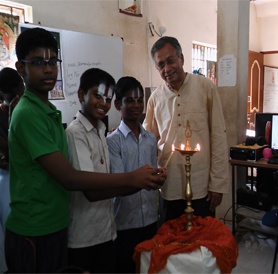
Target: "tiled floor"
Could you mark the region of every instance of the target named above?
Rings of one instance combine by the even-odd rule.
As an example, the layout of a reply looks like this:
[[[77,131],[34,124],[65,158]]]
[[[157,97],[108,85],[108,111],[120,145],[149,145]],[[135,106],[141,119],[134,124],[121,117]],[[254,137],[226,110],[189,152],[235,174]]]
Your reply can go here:
[[[242,235],[238,241],[239,251],[239,256],[237,262],[237,266],[233,269],[232,273],[271,273],[273,261],[276,242],[276,239],[272,237],[267,237],[263,234],[251,232],[247,232]],[[278,263],[277,261],[274,273],[278,273]]]
[[[233,269],[232,273],[272,273],[272,269],[276,244],[276,236],[269,235],[274,232],[278,231],[278,227],[272,228],[267,227],[263,226],[260,220],[253,220],[252,222],[248,221],[245,228],[244,227],[237,227],[237,234],[236,238],[238,243],[239,251],[239,256],[237,262],[237,266]],[[276,264],[274,273],[278,273],[278,261],[276,258]],[[261,233],[256,230],[268,231],[270,234]]]

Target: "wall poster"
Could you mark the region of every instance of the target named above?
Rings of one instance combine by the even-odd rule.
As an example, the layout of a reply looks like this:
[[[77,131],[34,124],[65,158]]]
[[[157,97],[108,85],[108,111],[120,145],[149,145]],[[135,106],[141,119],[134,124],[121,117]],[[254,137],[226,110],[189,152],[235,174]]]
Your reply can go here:
[[[217,62],[213,61],[207,61],[207,78],[211,79],[216,86],[217,84],[216,70],[217,68]]]
[[[19,28],[19,16],[15,16],[4,13],[0,13],[0,70],[5,67],[8,67],[15,68],[15,63],[17,59],[16,57],[15,50],[15,45],[18,34]]]
[[[219,59],[218,65],[217,70],[218,68],[218,86],[221,87],[225,87],[223,86],[229,87],[236,86],[236,80],[237,82],[236,75],[237,77],[236,71],[237,61],[235,56],[231,54],[229,55],[225,55]]]
[[[276,113],[278,112],[278,68],[272,67],[264,66],[264,82],[263,103],[263,112]]]
[[[142,16],[142,9],[141,4],[142,6],[142,0],[118,0],[119,2],[119,10],[122,14],[123,13],[130,15],[143,17]]]

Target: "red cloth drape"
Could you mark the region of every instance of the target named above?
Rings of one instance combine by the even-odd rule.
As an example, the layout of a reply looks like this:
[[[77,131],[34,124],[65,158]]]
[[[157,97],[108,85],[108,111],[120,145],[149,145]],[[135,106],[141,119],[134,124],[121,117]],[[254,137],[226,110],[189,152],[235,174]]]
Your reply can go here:
[[[162,270],[166,266],[167,258],[171,255],[181,253],[191,252],[201,246],[207,247],[212,253],[216,259],[218,267],[222,273],[231,273],[232,268],[236,267],[236,262],[238,255],[238,247],[235,239],[228,227],[216,218],[208,217],[204,218],[196,216],[193,217],[193,228],[188,231],[185,230],[186,224],[186,218],[185,214],[178,218],[167,222],[162,225],[155,236],[151,239],[143,242],[137,245],[133,256],[134,262],[135,260],[138,271],[140,268],[140,253],[146,251],[152,251],[151,256],[150,265],[148,273],[156,273]]]

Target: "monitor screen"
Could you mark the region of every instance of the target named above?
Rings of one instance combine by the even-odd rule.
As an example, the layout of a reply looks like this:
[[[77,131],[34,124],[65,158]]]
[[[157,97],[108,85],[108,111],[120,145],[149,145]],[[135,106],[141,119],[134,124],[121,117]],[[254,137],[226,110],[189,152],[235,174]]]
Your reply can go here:
[[[273,150],[277,150],[278,152],[278,115],[273,115],[272,118],[271,136],[271,147]]]
[[[261,136],[265,137],[267,146],[271,146],[271,131],[272,125],[271,127],[272,121],[272,116],[274,115],[278,115],[278,113],[256,113],[255,116],[255,136],[256,140]]]

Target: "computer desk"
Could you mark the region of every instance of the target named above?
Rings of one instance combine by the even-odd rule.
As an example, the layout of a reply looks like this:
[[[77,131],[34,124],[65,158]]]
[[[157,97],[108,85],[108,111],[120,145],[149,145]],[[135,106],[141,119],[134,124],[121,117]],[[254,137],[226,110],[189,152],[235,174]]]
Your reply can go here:
[[[278,170],[278,164],[268,164],[266,159],[263,158],[257,161],[252,161],[240,160],[230,159],[230,163],[232,167],[232,233],[235,237],[236,231],[236,183],[237,167],[239,166],[249,168],[247,167],[256,168],[262,168],[272,170]],[[277,253],[278,253],[278,243],[276,242],[275,252],[274,257],[272,269],[272,273],[274,273],[275,266]],[[253,176],[253,172],[252,175],[250,176]]]

